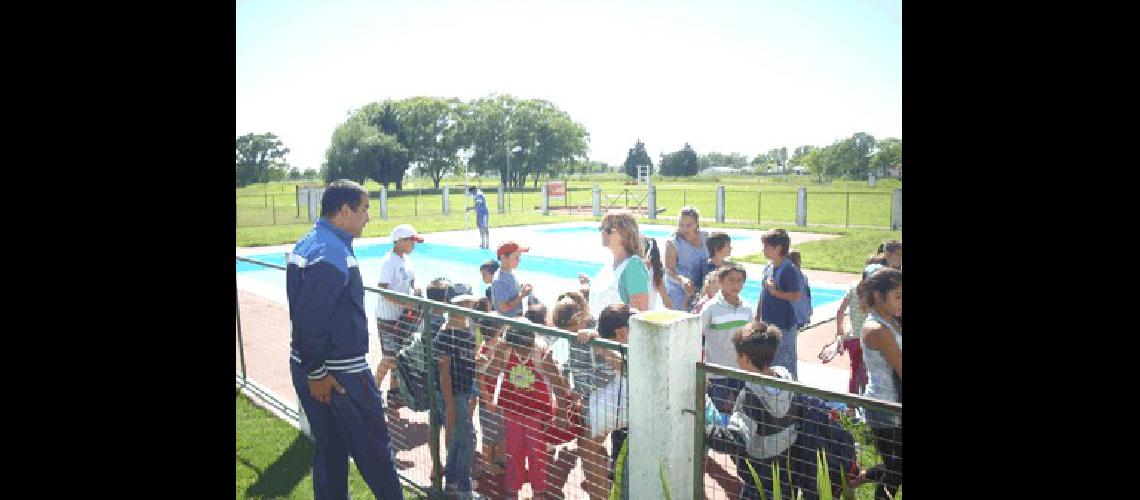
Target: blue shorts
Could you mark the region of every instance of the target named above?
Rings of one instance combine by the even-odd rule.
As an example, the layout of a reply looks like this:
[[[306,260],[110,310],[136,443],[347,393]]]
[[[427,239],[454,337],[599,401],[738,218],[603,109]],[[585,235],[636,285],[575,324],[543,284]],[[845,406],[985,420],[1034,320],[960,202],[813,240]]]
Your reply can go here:
[[[476,222],[478,227],[482,229],[488,228],[489,222],[489,213],[476,213]]]

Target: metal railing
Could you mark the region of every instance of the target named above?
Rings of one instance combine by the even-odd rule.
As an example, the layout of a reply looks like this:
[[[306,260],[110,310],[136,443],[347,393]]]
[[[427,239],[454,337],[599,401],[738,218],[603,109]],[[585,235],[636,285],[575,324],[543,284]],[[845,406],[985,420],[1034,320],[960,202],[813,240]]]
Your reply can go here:
[[[500,433],[525,431],[527,438],[541,440],[541,449],[530,453],[529,461],[546,459],[546,490],[570,498],[585,498],[588,491],[596,497],[608,494],[613,470],[612,456],[616,450],[609,431],[623,423],[611,421],[626,411],[617,405],[628,405],[628,392],[618,401],[610,397],[613,386],[625,378],[611,368],[611,380],[596,380],[569,367],[573,352],[594,354],[599,360],[588,368],[593,374],[610,353],[625,360],[627,345],[596,337],[582,345],[575,334],[560,329],[366,285],[365,291],[403,302],[397,321],[379,325],[381,347],[369,349],[370,371],[383,363],[384,353],[395,341],[405,346],[418,337],[427,349],[422,364],[410,365],[428,374],[436,374],[440,353],[478,352],[487,345],[490,362],[475,365],[475,393],[468,406],[472,435],[479,443],[494,424],[487,410],[498,410],[503,419]],[[237,312],[238,358],[237,386],[303,427],[303,415],[287,396],[295,393],[288,370],[289,326],[287,307],[277,304],[252,303],[243,312],[239,288]],[[385,413],[398,473],[403,481],[430,496],[442,495],[446,447],[440,437],[444,417],[436,397],[428,397],[429,411],[411,411],[404,403],[391,406],[385,401]],[[528,400],[525,377],[518,380],[520,369],[511,372],[499,363],[524,354],[534,347],[511,342],[528,336],[510,332],[525,332],[539,339],[533,352],[552,352],[553,370],[539,362],[532,374],[550,386],[552,409],[540,419],[519,413],[517,409],[539,406]],[[440,328],[452,315],[465,316],[475,323],[470,330],[476,341],[469,345],[461,345],[453,331],[442,336]],[[475,491],[497,498],[503,497],[505,476],[484,474]],[[470,477],[480,477],[477,471],[495,469],[496,455],[475,453]],[[378,389],[389,394],[399,393],[390,374],[379,380]],[[283,271],[285,266],[239,256],[236,261]],[[503,454],[508,467],[524,458],[508,449]],[[424,378],[427,394],[436,394],[437,377]],[[499,444],[518,444],[518,435],[498,436]],[[591,410],[578,410],[578,401],[590,406],[585,395],[594,400]],[[486,395],[484,381],[494,385],[494,394]],[[599,436],[590,431],[592,426],[606,429]],[[462,437],[466,431],[461,427],[456,434]],[[370,335],[370,344],[377,345],[376,339]],[[561,349],[556,343],[566,340]]]
[[[819,498],[818,484],[826,488],[829,481],[833,498],[843,498],[846,489],[854,499],[858,490],[872,490],[891,482],[890,494],[894,494],[901,483],[901,404],[807,386],[797,382],[710,363],[697,362],[695,414],[705,416],[707,426],[695,426],[694,498],[738,498],[739,491],[748,490],[749,495],[756,495],[752,469],[756,473],[767,498],[773,498],[773,469],[778,469],[781,492],[786,498],[796,498],[796,490],[802,490],[805,499]],[[732,401],[712,401],[708,396],[707,378],[713,376],[776,389],[791,403],[781,409],[780,396],[757,395],[750,389],[741,390]],[[849,445],[837,435],[811,425],[804,406],[793,395],[815,396],[828,403],[828,419],[852,435],[854,443]],[[828,458],[827,481],[821,480],[816,449],[807,449],[808,443],[840,451],[838,456]],[[706,453],[715,470],[708,473],[714,484],[705,485]],[[795,426],[796,435],[780,433],[790,426]],[[874,417],[876,428],[868,427],[869,417]],[[709,402],[720,407],[715,411],[708,411]],[[731,416],[720,412],[720,408],[731,408]],[[753,417],[764,411],[763,423]],[[742,438],[752,432],[747,443]],[[898,418],[892,425],[883,423]],[[761,431],[767,440],[759,438]]]

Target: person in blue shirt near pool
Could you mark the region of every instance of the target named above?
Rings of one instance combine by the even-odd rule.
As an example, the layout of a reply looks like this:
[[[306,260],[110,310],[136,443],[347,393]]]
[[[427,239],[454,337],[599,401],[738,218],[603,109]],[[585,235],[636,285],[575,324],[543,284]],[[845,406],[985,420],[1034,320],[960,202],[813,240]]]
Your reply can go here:
[[[486,205],[485,195],[481,190],[474,186],[469,186],[466,193],[474,199],[474,206],[467,208],[467,211],[475,210],[476,214],[476,221],[480,234],[481,243],[479,248],[489,249],[489,212]]]
[[[363,280],[351,241],[360,236],[369,219],[369,200],[367,191],[357,182],[338,180],[329,184],[321,199],[321,216],[310,231],[301,238],[289,255],[286,271],[286,289],[291,327],[289,366],[293,385],[310,426],[314,447],[312,483],[315,499],[348,498],[349,456],[353,458],[357,468],[374,495],[380,499],[403,499],[402,487],[396,472],[382,400],[366,360],[369,344],[367,318],[365,313]]]
[[[773,361],[773,365],[784,366],[798,381],[797,358],[797,323],[793,304],[801,298],[800,281],[799,272],[787,257],[790,246],[790,238],[785,230],[776,228],[763,233],[761,237],[763,254],[771,263],[764,268],[761,276],[762,288],[756,309],[756,319],[778,327],[783,336]]]

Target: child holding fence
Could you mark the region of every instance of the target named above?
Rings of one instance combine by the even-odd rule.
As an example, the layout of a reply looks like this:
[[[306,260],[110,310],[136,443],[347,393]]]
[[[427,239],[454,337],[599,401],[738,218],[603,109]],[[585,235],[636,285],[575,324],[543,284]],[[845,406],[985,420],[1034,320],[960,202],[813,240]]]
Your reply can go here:
[[[788,453],[797,436],[797,429],[792,413],[793,392],[748,381],[737,395],[727,427],[722,427],[706,421],[705,442],[708,448],[725,453],[735,458],[737,472],[743,484],[739,499],[761,499],[758,489],[762,488],[768,498],[772,498],[772,463],[779,463],[781,492],[785,495],[792,495],[792,486],[787,480]],[[743,370],[793,381],[791,373],[784,367],[771,365],[781,340],[781,333],[778,327],[755,321],[745,328],[734,332],[732,342],[739,367]],[[749,464],[760,479],[759,485],[754,481]]]
[[[494,358],[500,362],[491,365],[503,367],[499,401],[499,406],[503,412],[507,454],[506,473],[504,484],[508,498],[515,498],[524,481],[529,481],[536,497],[546,495],[548,454],[544,432],[547,426],[552,423],[558,399],[552,393],[552,386],[556,387],[560,395],[565,395],[565,387],[550,351],[543,343],[537,342],[534,331],[510,328],[506,332],[506,344],[500,343]]]

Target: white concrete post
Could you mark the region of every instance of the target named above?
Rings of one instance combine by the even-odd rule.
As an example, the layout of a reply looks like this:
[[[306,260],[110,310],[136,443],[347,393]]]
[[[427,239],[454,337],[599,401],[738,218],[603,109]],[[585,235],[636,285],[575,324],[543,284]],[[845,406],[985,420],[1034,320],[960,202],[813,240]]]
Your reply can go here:
[[[320,217],[321,198],[323,197],[324,189],[313,189],[309,191],[308,212],[309,221],[312,222]]]
[[[806,226],[807,218],[807,195],[805,187],[799,187],[797,191],[796,220],[796,225],[801,227]]]
[[[891,230],[901,230],[902,222],[902,201],[901,188],[896,188],[893,190],[892,201],[892,207],[891,211],[892,215],[891,222]]]
[[[594,184],[592,194],[593,217],[601,217],[600,201],[601,195],[600,188],[598,184]]]
[[[386,186],[381,186],[380,199],[379,204],[380,206],[379,210],[380,218],[386,220],[388,217],[388,194]]]
[[[449,202],[449,186],[444,186],[442,190],[442,212],[445,216],[449,214],[450,203]]]
[[[498,187],[498,213],[505,213],[505,207],[504,200],[505,202],[504,189],[504,184],[500,183]]]
[[[660,476],[663,469],[669,491],[669,498],[691,498],[693,487],[694,457],[704,461],[705,453],[694,453],[694,425],[703,425],[704,414],[698,420],[694,413],[696,364],[700,359],[701,336],[699,316],[679,311],[665,310],[637,314],[630,319],[629,342],[629,441],[626,468],[632,498],[666,498]]]
[[[876,177],[874,173],[875,172],[869,172],[868,183],[869,181],[869,187],[875,187],[876,181]]]
[[[544,183],[541,188],[541,211],[543,215],[548,215],[549,213],[548,186]]]
[[[721,223],[725,223],[725,187],[722,185],[718,185],[716,189],[716,222]]]

